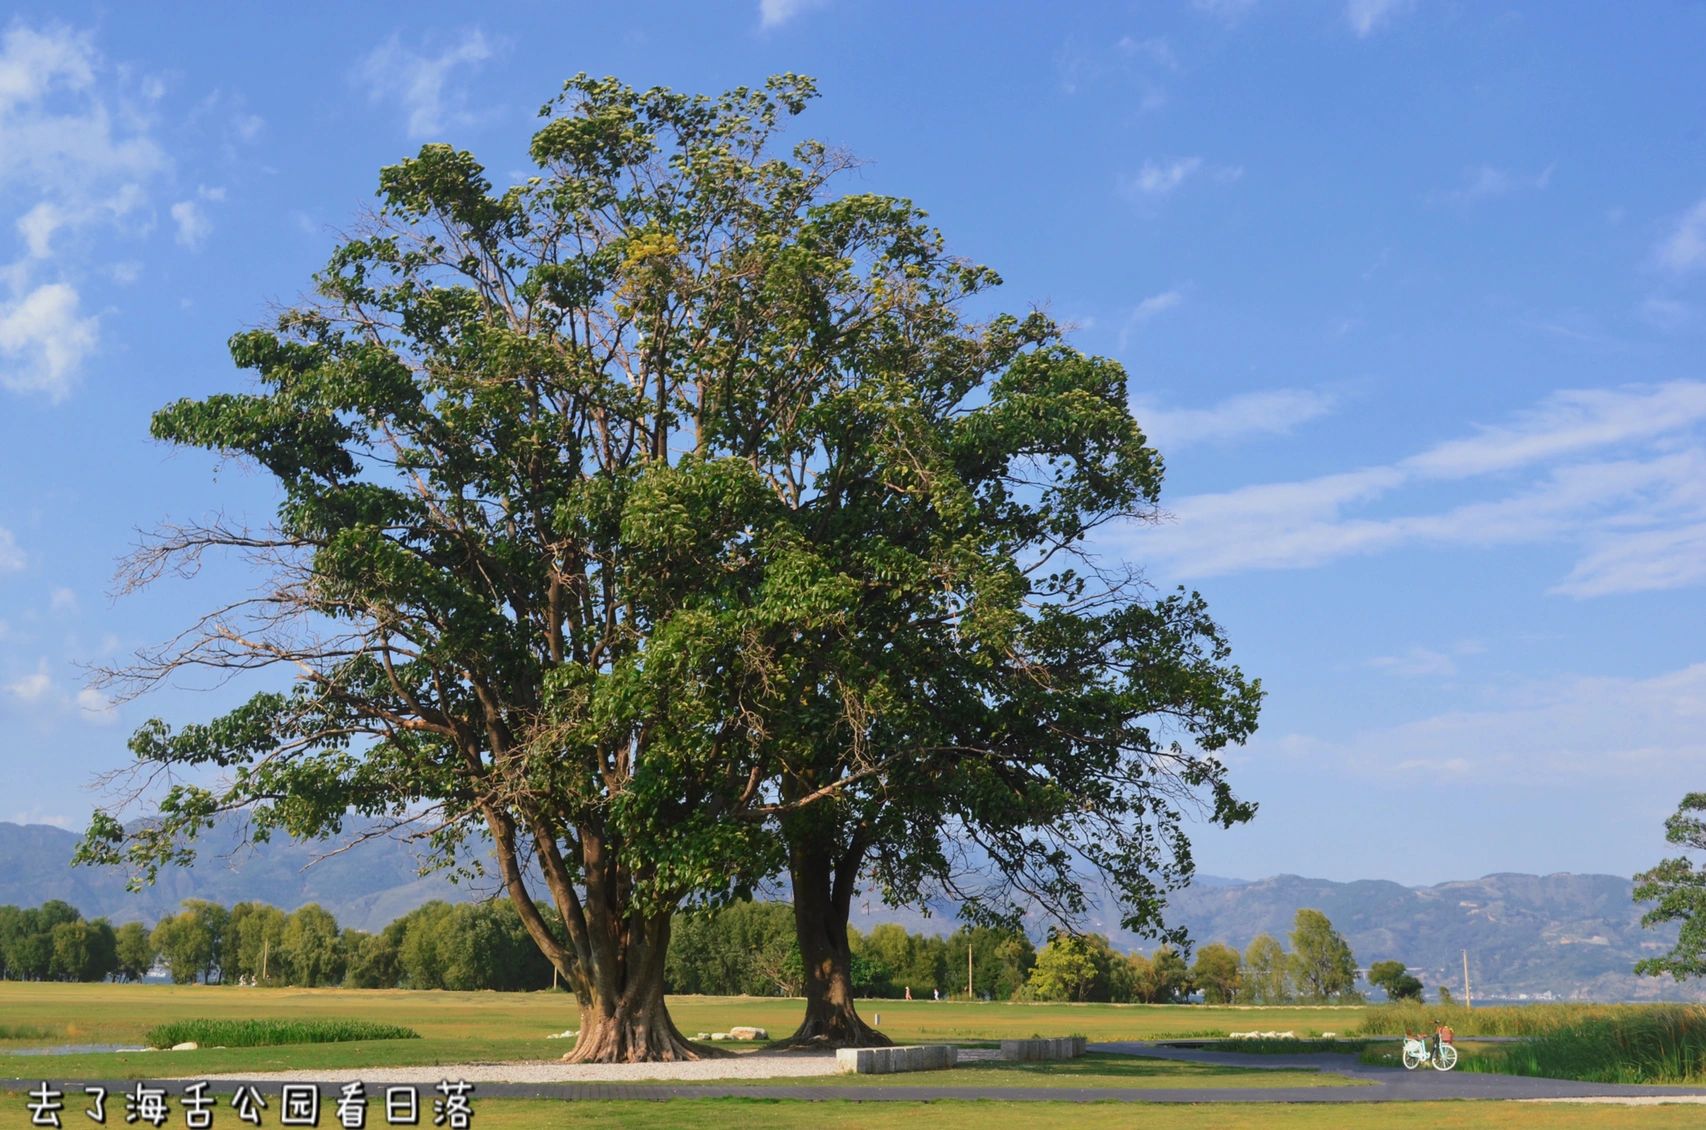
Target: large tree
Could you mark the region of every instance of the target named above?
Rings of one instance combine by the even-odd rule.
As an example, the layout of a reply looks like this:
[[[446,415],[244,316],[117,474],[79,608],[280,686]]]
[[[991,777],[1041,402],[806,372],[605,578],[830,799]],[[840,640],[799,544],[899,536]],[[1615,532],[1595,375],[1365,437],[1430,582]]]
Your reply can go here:
[[[1635,876],[1634,900],[1654,904],[1642,916],[1643,927],[1672,923],[1681,924],[1677,942],[1668,953],[1637,962],[1635,972],[1657,976],[1669,973],[1678,981],[1706,973],[1706,870],[1699,869],[1687,855],[1662,860],[1656,867]],[[1691,851],[1706,851],[1706,793],[1688,793],[1666,822],[1666,841]]]
[[[1305,999],[1318,1002],[1333,1000],[1354,999],[1357,970],[1354,956],[1347,942],[1321,910],[1301,907],[1297,912],[1291,937],[1292,951],[1290,961],[1294,982]]]
[[[318,298],[231,342],[259,389],[169,405],[152,422],[157,437],[258,465],[281,490],[277,521],[261,529],[216,523],[165,530],[128,564],[136,586],[223,549],[250,555],[272,581],[259,596],[223,607],[116,679],[140,690],[190,670],[291,673],[208,724],[147,723],[131,742],[144,766],[215,768],[228,776],[179,782],[130,833],[104,813],[92,824],[86,856],[158,867],[220,813],[244,810],[256,836],[335,833],[349,812],[417,824],[444,858],[487,841],[520,920],[581,1001],[580,1061],[694,1057],[663,1008],[664,962],[676,908],[737,898],[782,867],[791,873],[808,1008],[800,1039],[874,1041],[852,1007],[847,909],[862,872],[899,901],[952,886],[954,853],[970,846],[995,861],[996,885],[970,895],[975,917],[1013,921],[1010,883],[1070,914],[1084,905],[1074,869],[1085,861],[1112,877],[1133,923],[1156,923],[1157,891],[1190,872],[1178,803],[1200,795],[1221,822],[1246,818],[1210,752],[1250,731],[1259,691],[1241,678],[1195,595],[1151,596],[1132,573],[1084,566],[1085,538],[1107,520],[1153,515],[1161,466],[1130,415],[1120,366],[1073,351],[1042,315],[968,321],[965,303],[1000,280],[953,255],[906,200],[828,191],[847,158],[811,141],[778,156],[773,134],[813,96],[809,80],[788,76],[712,99],[574,78],[530,147],[538,174],[497,192],[473,156],[439,144],[381,172],[381,207],[317,276]],[[549,915],[526,878],[531,863],[558,915]]]
[[[930,750],[917,741],[871,745],[858,738],[899,679],[871,666],[876,616],[850,628],[850,609],[908,601],[924,586],[952,604],[1008,567],[984,568],[975,544],[933,535],[932,556],[900,558],[839,505],[955,507],[955,496],[924,488],[937,454],[916,425],[918,396],[955,404],[1053,333],[1040,317],[991,327],[986,361],[952,308],[994,277],[954,259],[906,201],[826,191],[847,159],[810,141],[779,158],[772,134],[813,95],[809,80],[786,76],[713,99],[575,78],[530,147],[538,175],[496,192],[472,155],[436,144],[380,174],[381,207],[317,276],[317,298],[230,342],[234,361],[257,375],[258,389],[174,403],[154,416],[156,437],[258,465],[281,491],[276,521],[259,529],[218,522],[164,530],[129,562],[126,578],[138,587],[223,549],[249,555],[271,582],[259,595],[223,606],[113,680],[138,691],[192,671],[290,673],[213,721],[176,727],[154,719],[131,740],[142,766],[224,771],[180,781],[154,800],[154,819],[126,827],[104,812],[92,823],[84,857],[128,860],[148,876],[223,812],[244,811],[255,837],[336,833],[350,812],[416,824],[447,859],[479,834],[529,934],[579,995],[578,1060],[696,1057],[663,1008],[663,972],[672,912],[685,901],[735,898],[785,862],[774,824]],[[847,770],[804,789],[786,772],[821,736],[825,713],[855,744]],[[1033,384],[1078,359],[1060,351],[1030,364]],[[556,929],[526,880],[531,862],[560,915]]]

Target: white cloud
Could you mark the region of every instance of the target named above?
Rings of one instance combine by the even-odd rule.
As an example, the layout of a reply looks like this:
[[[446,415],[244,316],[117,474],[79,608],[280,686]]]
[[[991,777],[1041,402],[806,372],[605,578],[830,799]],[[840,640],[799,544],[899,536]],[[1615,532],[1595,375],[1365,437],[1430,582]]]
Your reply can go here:
[[[465,108],[466,96],[451,84],[454,71],[476,67],[494,56],[496,47],[477,28],[463,35],[460,42],[433,55],[405,47],[395,33],[366,57],[357,69],[357,78],[366,85],[371,101],[397,103],[407,114],[407,131],[411,137],[429,138],[447,128],[474,120]]]
[[[1688,272],[1706,265],[1706,199],[1703,199],[1682,216],[1668,236],[1657,246],[1655,254],[1660,265],[1676,273]]]
[[[1413,0],[1347,0],[1344,16],[1358,38],[1366,38],[1392,19],[1410,7]]]
[[[76,594],[73,590],[67,587],[58,587],[53,590],[50,597],[50,612],[60,612],[75,613],[79,606]]]
[[[177,228],[177,242],[181,245],[193,249],[199,248],[212,230],[212,223],[202,206],[203,202],[219,203],[224,201],[226,193],[224,187],[198,187],[196,199],[181,201],[172,205],[170,211]]]
[[[1552,779],[1598,780],[1608,785],[1650,778],[1656,773],[1673,780],[1700,776],[1706,769],[1706,662],[1646,678],[1572,676],[1490,688],[1488,704],[1478,709],[1450,711],[1398,725],[1361,731],[1343,740],[1325,741],[1294,734],[1280,740],[1290,749],[1306,753],[1320,763],[1377,776],[1391,769],[1448,769],[1459,761],[1458,772],[1484,782],[1532,783],[1540,772]]]
[[[45,701],[54,692],[54,683],[43,667],[34,673],[6,683],[3,688],[8,695],[24,703],[37,703]]]
[[[177,232],[176,237],[178,244],[193,249],[200,247],[213,227],[197,201],[187,200],[174,203],[169,210],[176,225]]]
[[[1127,181],[1127,188],[1149,196],[1162,196],[1170,194],[1199,171],[1203,163],[1200,157],[1193,156],[1173,159],[1164,162],[1146,161],[1136,176]]]
[[[10,304],[0,303],[0,386],[16,391],[45,393],[56,402],[68,397],[83,359],[95,350],[98,339],[97,319],[80,315],[78,292],[68,283],[53,283],[37,287],[18,301]]]
[[[1706,382],[1678,381],[1662,385],[1617,389],[1568,390],[1557,392],[1507,426],[1478,428],[1474,436],[1446,442],[1403,461],[1402,466],[1426,475],[1448,478],[1469,476],[1504,470],[1625,441],[1647,439],[1706,420]]]
[[[148,185],[169,170],[169,160],[152,135],[151,105],[162,85],[126,68],[109,66],[97,52],[90,34],[55,25],[32,27],[19,22],[0,35],[0,209],[0,223],[17,232],[25,256],[0,270],[0,388],[61,400],[68,395],[98,340],[97,318],[81,313],[78,275],[89,268],[89,241],[75,238],[89,227],[103,226],[125,234],[141,234],[149,226]]]
[[[1128,344],[1132,333],[1144,324],[1179,305],[1183,299],[1182,293],[1177,289],[1161,292],[1144,298],[1133,308],[1122,323],[1118,337],[1118,346],[1123,350]]]
[[[1436,198],[1450,203],[1465,204],[1507,196],[1522,191],[1542,191],[1548,188],[1555,166],[1549,165],[1537,174],[1522,174],[1489,165],[1482,165],[1465,171],[1462,186],[1439,194]]]
[[[1183,498],[1172,506],[1175,522],[1142,532],[1143,552],[1159,557],[1173,575],[1192,578],[1262,568],[1302,568],[1415,543],[1480,547],[1553,541],[1581,546],[1583,555],[1553,592],[1578,597],[1667,588],[1706,582],[1706,449],[1697,427],[1706,419],[1706,383],[1676,382],[1664,385],[1558,392],[1505,426],[1481,429],[1473,436],[1441,443],[1388,465]],[[1502,496],[1469,500],[1419,513],[1368,513],[1372,506],[1407,485],[1503,487]]]
[[[1643,301],[1637,311],[1640,317],[1649,324],[1661,330],[1677,330],[1692,324],[1696,319],[1696,311],[1686,303],[1655,294]]]
[[[1377,657],[1369,660],[1369,666],[1399,675],[1417,677],[1449,677],[1455,675],[1457,670],[1456,663],[1449,655],[1424,647],[1413,647],[1401,655]]]
[[[76,91],[92,84],[94,53],[87,34],[80,35],[58,27],[40,31],[15,23],[6,33],[0,45],[0,113],[18,103],[38,100],[51,89],[59,85]]]
[[[767,30],[783,25],[809,9],[822,6],[826,0],[759,0],[760,27]]]
[[[35,671],[0,685],[0,692],[24,713],[41,721],[70,718],[97,725],[106,725],[117,721],[117,705],[95,689],[85,688],[70,694],[51,674],[46,660],[41,660]]]
[[[26,563],[26,556],[16,542],[15,537],[9,529],[0,526],[0,572],[17,571],[22,570]]]
[[[1287,434],[1299,425],[1327,414],[1335,404],[1334,397],[1324,392],[1302,389],[1281,389],[1233,396],[1207,409],[1168,409],[1140,403],[1134,407],[1139,423],[1154,443],[1164,452],[1198,442],[1221,442],[1262,434]]]
[[[98,724],[110,724],[117,719],[116,705],[99,692],[88,688],[79,691],[75,697],[75,704],[84,720]]]

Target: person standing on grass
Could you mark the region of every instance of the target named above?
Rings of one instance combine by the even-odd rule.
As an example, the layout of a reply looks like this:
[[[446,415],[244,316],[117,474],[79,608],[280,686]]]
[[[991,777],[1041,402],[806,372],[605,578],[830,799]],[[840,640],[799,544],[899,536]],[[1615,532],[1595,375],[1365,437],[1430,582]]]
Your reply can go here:
[[[909,1001],[913,999],[910,990],[910,986],[906,986],[904,990],[904,998],[902,999]]]

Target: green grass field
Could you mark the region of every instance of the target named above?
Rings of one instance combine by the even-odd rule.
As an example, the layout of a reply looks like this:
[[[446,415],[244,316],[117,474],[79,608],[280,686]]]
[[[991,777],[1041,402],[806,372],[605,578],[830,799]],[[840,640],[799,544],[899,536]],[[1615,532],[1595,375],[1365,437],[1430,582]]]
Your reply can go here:
[[[249,989],[233,987],[0,982],[0,1014],[8,1025],[38,1033],[23,1039],[0,1039],[0,1078],[35,1075],[133,1077],[174,1074],[555,1059],[571,1048],[571,1041],[544,1038],[579,1024],[572,998],[563,993],[427,992],[324,989]],[[1041,1005],[997,1003],[871,1001],[860,1006],[867,1020],[881,1014],[883,1031],[899,1042],[985,1042],[1006,1037],[1083,1034],[1096,1041],[1221,1034],[1237,1030],[1347,1031],[1359,1021],[1361,1008],[1280,1008],[1259,1010],[1186,1006]],[[263,1047],[22,1057],[11,1053],[21,1048],[79,1044],[139,1046],[150,1028],[179,1019],[380,1020],[419,1031],[420,1039]],[[678,1027],[690,1035],[746,1024],[766,1027],[775,1038],[792,1031],[802,1013],[799,1001],[768,998],[683,997],[669,1002]]]
[[[350,1068],[558,1058],[571,1043],[543,1038],[578,1023],[572,999],[559,993],[530,994],[264,989],[195,986],[26,984],[0,982],[0,1078],[58,1079],[180,1076],[317,1067]],[[475,1125],[484,1130],[544,1130],[561,1126],[685,1128],[741,1124],[744,1130],[780,1128],[914,1128],[923,1119],[935,1130],[981,1130],[1010,1125],[1098,1130],[1141,1123],[1159,1130],[1204,1130],[1261,1125],[1266,1129],[1391,1130],[1486,1127],[1501,1130],[1700,1126],[1703,1114],[1698,1106],[1619,1107],[1505,1103],[1142,1106],[1114,1103],[937,1102],[928,1104],[692,1099],[657,1102],[561,1102],[477,1098]],[[1362,1008],[1024,1005],[882,1001],[860,1006],[869,1019],[881,1012],[883,1029],[900,1042],[988,1042],[1006,1036],[1084,1034],[1095,1040],[1178,1038],[1247,1030],[1350,1033],[1368,1012]],[[931,1084],[982,1086],[1110,1087],[1346,1086],[1335,1076],[1092,1055],[1072,1063],[971,1065],[929,1075]],[[188,1020],[368,1020],[409,1027],[422,1038],[172,1052],[17,1055],[20,1050],[67,1044],[137,1044],[158,1024]],[[690,1034],[752,1023],[785,1035],[799,1018],[798,1001],[751,998],[678,998],[670,1003],[678,1025]],[[918,1075],[809,1080],[814,1085],[885,1087],[922,1081]],[[27,1124],[24,1095],[0,1093],[0,1128]],[[215,1127],[240,1126],[222,1106]]]

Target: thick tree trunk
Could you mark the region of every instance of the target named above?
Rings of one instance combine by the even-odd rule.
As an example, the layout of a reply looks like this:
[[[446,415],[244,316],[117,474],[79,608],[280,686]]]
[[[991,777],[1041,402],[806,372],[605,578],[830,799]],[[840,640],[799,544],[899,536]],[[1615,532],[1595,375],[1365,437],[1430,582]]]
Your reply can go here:
[[[601,901],[589,898],[586,909],[589,932],[607,943],[591,945],[590,961],[576,967],[574,981],[580,1002],[580,1026],[574,1050],[563,1056],[564,1063],[621,1063],[695,1060],[725,1053],[690,1043],[670,1019],[664,999],[665,959],[669,938],[670,916],[665,914],[642,917],[636,914],[619,923],[602,921]]]
[[[851,974],[851,955],[848,929],[853,882],[858,860],[838,868],[829,854],[795,848],[790,860],[797,934],[805,971],[806,1014],[800,1026],[784,1043],[791,1047],[829,1048],[890,1045],[892,1041],[863,1022],[856,1011]]]

